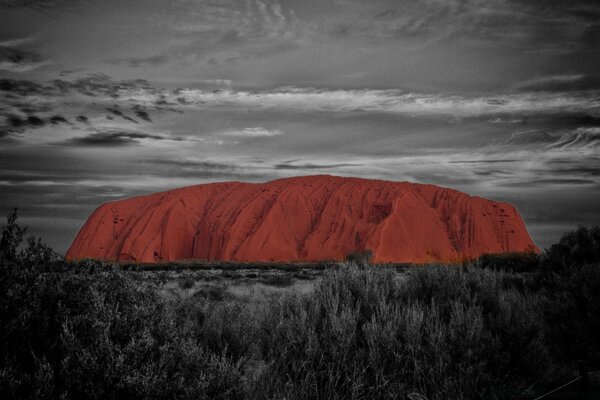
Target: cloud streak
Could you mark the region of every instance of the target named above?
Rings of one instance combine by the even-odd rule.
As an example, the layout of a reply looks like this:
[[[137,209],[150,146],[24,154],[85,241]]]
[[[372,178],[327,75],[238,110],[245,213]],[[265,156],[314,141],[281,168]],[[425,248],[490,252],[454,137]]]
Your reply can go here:
[[[180,90],[171,95],[184,104],[193,104],[211,107],[239,106],[254,109],[276,109],[300,112],[364,112],[418,115],[446,115],[462,117],[472,117],[505,114],[577,112],[598,114],[600,109],[600,93],[523,93],[491,96],[471,97],[434,94],[407,93],[400,90],[373,90],[369,89],[349,90],[324,90],[309,88],[296,88],[292,87],[260,92],[236,91],[228,90],[212,92],[192,89]]]
[[[272,130],[266,129],[262,127],[253,127],[239,130],[227,130],[220,133],[220,135],[225,136],[237,137],[242,138],[250,138],[269,137],[278,136],[284,134],[279,130]]]
[[[35,53],[6,46],[15,45],[15,41],[18,45],[18,41],[13,40],[13,41],[4,42],[5,46],[0,42],[0,71],[6,71],[16,73],[20,73],[29,72],[50,63],[39,55]]]

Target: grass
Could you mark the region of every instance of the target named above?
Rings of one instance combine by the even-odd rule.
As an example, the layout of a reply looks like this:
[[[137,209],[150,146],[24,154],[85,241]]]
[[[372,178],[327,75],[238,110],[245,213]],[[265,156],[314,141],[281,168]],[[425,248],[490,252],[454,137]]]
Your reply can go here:
[[[492,256],[464,266],[426,266],[404,269],[367,266],[350,262],[322,269],[246,268],[180,268],[146,271],[134,268],[114,268],[91,262],[76,265],[64,262],[38,241],[20,253],[11,232],[21,232],[13,227],[3,231],[0,268],[0,397],[7,399],[39,398],[56,399],[355,399],[532,399],[577,376],[581,369],[600,370],[600,254],[592,250],[600,240],[600,229],[565,235],[558,245],[539,258]],[[584,399],[582,388],[573,386],[560,394]],[[593,378],[587,396],[599,395]],[[525,273],[520,263],[529,263]]]

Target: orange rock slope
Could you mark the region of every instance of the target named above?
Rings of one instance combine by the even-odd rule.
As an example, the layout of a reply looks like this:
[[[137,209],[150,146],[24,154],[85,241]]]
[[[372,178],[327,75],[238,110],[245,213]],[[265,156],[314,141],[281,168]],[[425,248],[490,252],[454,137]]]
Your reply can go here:
[[[263,184],[230,182],[197,185],[103,204],[91,216],[79,232],[66,255],[67,260],[89,258],[150,263],[188,259],[244,261],[292,261],[341,260],[354,251],[372,250],[374,262],[451,262],[479,256],[484,253],[539,251],[532,241],[518,212],[513,205],[470,196],[458,191],[430,185],[328,176],[309,176],[275,180]]]

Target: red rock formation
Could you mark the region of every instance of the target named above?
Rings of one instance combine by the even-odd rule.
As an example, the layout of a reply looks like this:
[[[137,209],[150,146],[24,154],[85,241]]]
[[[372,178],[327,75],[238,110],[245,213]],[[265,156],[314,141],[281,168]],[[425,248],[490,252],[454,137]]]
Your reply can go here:
[[[198,185],[104,204],[94,212],[79,232],[66,255],[67,260],[87,258],[143,262],[147,263],[188,259],[246,261],[287,261],[342,260],[347,255],[357,251],[372,250],[374,262],[450,262],[479,256],[484,253],[539,251],[532,241],[518,212],[513,205],[470,196],[461,192],[431,185],[329,176],[308,176],[276,180],[262,184],[231,182]]]

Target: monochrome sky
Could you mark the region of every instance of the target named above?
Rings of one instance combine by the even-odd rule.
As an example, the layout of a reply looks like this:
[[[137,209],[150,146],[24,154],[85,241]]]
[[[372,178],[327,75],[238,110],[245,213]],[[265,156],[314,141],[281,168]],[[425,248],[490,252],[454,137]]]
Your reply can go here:
[[[536,243],[545,248],[567,230],[600,223],[600,9],[598,0],[555,1],[503,0],[0,0],[0,212],[4,215],[18,205],[22,223],[62,253],[90,213],[102,202],[186,185],[223,180],[264,181],[292,175],[329,174],[438,184],[497,200],[510,201],[518,207]]]

